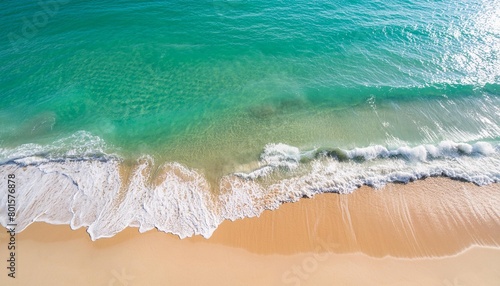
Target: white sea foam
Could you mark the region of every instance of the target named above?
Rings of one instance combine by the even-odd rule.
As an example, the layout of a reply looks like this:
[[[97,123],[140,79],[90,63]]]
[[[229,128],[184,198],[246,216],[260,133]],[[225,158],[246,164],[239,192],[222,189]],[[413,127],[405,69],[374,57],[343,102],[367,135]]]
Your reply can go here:
[[[15,148],[0,148],[0,164],[4,164],[10,161],[26,165],[34,163],[48,162],[50,160],[64,159],[73,158],[82,160],[99,157],[106,154],[106,149],[110,148],[101,138],[85,131],[78,131],[70,136],[57,140],[51,144],[44,145],[36,144],[24,144]],[[111,157],[109,154],[107,157]]]
[[[280,168],[288,170],[292,170],[298,167],[300,159],[303,155],[297,147],[290,146],[285,144],[280,143],[278,144],[267,144],[265,147],[263,152],[260,157],[260,167],[257,169],[249,173],[237,173],[237,175],[243,178],[250,179],[255,179],[261,177],[267,176],[275,170]]]
[[[382,146],[372,146],[347,150],[314,150],[305,152],[284,144],[268,144],[261,155],[259,168],[248,173],[229,174],[220,179],[220,195],[211,195],[210,186],[203,174],[177,163],[168,163],[160,166],[159,177],[151,180],[151,170],[154,163],[153,158],[146,156],[140,159],[127,180],[120,176],[120,159],[115,156],[94,156],[106,148],[99,139],[81,132],[70,140],[70,144],[60,142],[49,146],[49,152],[41,146],[22,146],[17,150],[2,150],[5,159],[0,168],[2,174],[16,173],[17,199],[17,222],[19,232],[33,222],[40,221],[56,224],[68,224],[73,228],[86,227],[92,239],[112,236],[129,226],[138,227],[141,232],[154,228],[177,235],[182,238],[198,234],[208,238],[223,220],[257,216],[267,209],[276,209],[284,202],[291,202],[320,193],[329,192],[348,193],[363,185],[379,187],[390,182],[407,182],[431,176],[444,176],[468,181],[481,185],[500,182],[500,146],[484,142],[469,144],[446,141],[437,145],[405,146],[390,150]],[[7,194],[0,196],[0,224],[7,226],[6,212]],[[255,178],[262,178],[274,172],[285,172],[289,175],[280,179],[274,178],[264,184]],[[68,148],[63,152],[55,150],[57,146],[68,146],[81,141],[80,148]],[[6,180],[1,180],[0,189],[7,189]]]

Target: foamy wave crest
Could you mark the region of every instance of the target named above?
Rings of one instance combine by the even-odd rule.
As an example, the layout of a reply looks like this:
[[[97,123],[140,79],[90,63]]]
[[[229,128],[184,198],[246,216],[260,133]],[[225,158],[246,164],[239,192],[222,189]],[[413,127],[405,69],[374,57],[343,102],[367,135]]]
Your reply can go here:
[[[86,137],[92,144],[82,144],[79,155],[86,154],[84,158],[76,159],[68,149],[59,158],[52,152],[47,158],[39,150],[7,153],[9,159],[0,165],[0,172],[5,175],[12,173],[16,174],[17,217],[18,230],[22,230],[33,222],[40,221],[56,224],[69,224],[73,229],[85,227],[93,240],[112,236],[127,227],[138,227],[141,232],[154,228],[177,235],[182,238],[194,235],[210,236],[222,221],[257,216],[267,209],[276,209],[284,202],[294,202],[305,196],[311,197],[319,193],[331,192],[348,193],[363,185],[379,187],[390,182],[406,182],[431,176],[444,176],[473,182],[480,185],[500,182],[500,146],[482,142],[472,144],[448,142],[443,142],[437,145],[424,145],[413,147],[402,147],[390,150],[382,146],[374,146],[349,150],[335,149],[317,149],[304,152],[295,147],[282,144],[268,144],[261,155],[259,168],[251,172],[230,174],[221,177],[218,186],[211,186],[202,173],[177,163],[165,163],[153,172],[154,159],[148,156],[141,157],[132,169],[127,169],[118,157],[103,154],[105,160],[95,158],[96,151],[104,151],[99,139],[92,137]],[[0,224],[7,226],[7,194],[0,196]],[[287,176],[267,176],[274,172],[285,172]],[[1,180],[0,189],[7,189],[6,180]],[[219,194],[209,191],[218,187]]]
[[[458,158],[465,155],[471,156],[480,155],[486,156],[491,155],[497,152],[499,148],[498,146],[494,147],[491,143],[479,142],[473,144],[461,143],[457,143],[449,141],[444,141],[437,145],[433,145],[427,144],[414,147],[403,146],[393,150],[388,150],[385,146],[378,145],[361,148],[356,148],[351,150],[333,149],[315,150],[316,156],[321,155],[335,158],[339,160],[358,160],[368,161],[376,159],[391,158],[401,157],[411,161],[420,161],[424,162],[439,159],[445,159]]]
[[[255,179],[261,177],[267,176],[275,170],[280,169],[292,170],[298,167],[300,161],[302,156],[304,156],[297,147],[290,146],[285,144],[280,143],[278,144],[270,144],[266,145],[263,152],[260,157],[259,168],[249,173],[234,173],[238,176],[248,179]]]
[[[380,186],[387,182],[405,182],[423,177],[440,175],[472,182],[481,185],[499,182],[499,163],[500,144],[495,145],[485,142],[477,142],[473,144],[444,141],[437,145],[426,144],[413,147],[405,146],[390,150],[383,146],[378,145],[348,150],[323,148],[302,152],[298,148],[282,144],[267,144],[260,158],[260,167],[248,173],[235,173],[236,176],[247,179],[254,179],[264,177],[270,174],[274,171],[281,170],[291,171],[298,168],[301,161],[308,162],[315,158],[311,164],[313,170],[317,168],[327,170],[334,168],[339,169],[338,178],[353,179],[353,175],[348,175],[351,170],[366,180],[362,184]],[[354,189],[340,187],[332,191],[345,193]],[[371,183],[376,176],[379,183]],[[400,171],[400,176],[396,176],[396,171]],[[404,173],[413,174],[410,176],[402,175]],[[393,172],[392,177],[386,175]],[[326,180],[332,182],[334,178]],[[481,163],[487,164],[481,167]],[[377,171],[380,175],[374,175]]]
[[[105,150],[109,148],[103,139],[86,131],[79,131],[69,136],[56,141],[51,144],[44,145],[34,144],[24,144],[15,148],[0,148],[0,164],[4,164],[9,162],[13,162],[27,165],[32,163],[36,163],[60,160],[64,160],[69,158],[80,159],[93,159],[112,156],[110,155],[106,155]]]

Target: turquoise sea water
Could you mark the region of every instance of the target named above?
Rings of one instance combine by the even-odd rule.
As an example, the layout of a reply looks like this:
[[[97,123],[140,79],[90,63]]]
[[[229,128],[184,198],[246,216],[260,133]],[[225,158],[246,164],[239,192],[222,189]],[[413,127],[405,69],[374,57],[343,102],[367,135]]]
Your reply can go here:
[[[257,159],[266,144],[279,142],[307,149],[325,147],[349,149],[379,144],[390,148],[438,143],[445,140],[473,143],[477,141],[499,142],[500,135],[500,2],[475,0],[467,1],[278,1],[213,0],[191,1],[52,1],[42,2],[21,0],[2,3],[0,27],[0,144],[4,161],[19,153],[19,147],[29,143],[37,144],[39,154],[66,152],[78,145],[75,156],[85,144],[103,146],[104,151],[128,158],[150,155],[162,162],[178,161],[192,167],[224,173],[233,170],[234,166]]]

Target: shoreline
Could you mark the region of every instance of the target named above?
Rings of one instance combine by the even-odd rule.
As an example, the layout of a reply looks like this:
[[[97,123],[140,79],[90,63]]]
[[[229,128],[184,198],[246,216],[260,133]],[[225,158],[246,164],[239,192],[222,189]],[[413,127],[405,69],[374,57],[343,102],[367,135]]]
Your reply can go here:
[[[461,253],[472,247],[500,247],[500,234],[489,233],[493,225],[500,227],[500,183],[495,183],[484,186],[444,177],[430,177],[405,184],[399,183],[390,183],[379,189],[364,185],[349,194],[327,193],[316,194],[312,197],[304,197],[295,202],[283,202],[277,209],[265,210],[258,216],[223,221],[209,238],[198,235],[182,238],[175,234],[155,229],[140,232],[138,227],[130,226],[110,237],[102,237],[92,242],[100,243],[121,240],[124,232],[126,237],[151,233],[155,233],[195,243],[206,242],[238,248],[257,254],[280,254],[288,255],[314,251],[318,246],[331,245],[336,247],[327,249],[322,252],[349,253],[362,253],[372,257],[395,257],[399,258],[444,257]],[[54,227],[76,232],[85,232],[84,236],[91,239],[86,227],[72,228],[67,224],[56,224],[35,221],[19,234]],[[447,248],[434,253],[411,253],[410,248],[420,247],[425,251],[429,251],[434,242],[424,240],[430,236],[441,243],[448,243]],[[379,244],[374,249],[366,240],[371,232],[378,235],[372,240]],[[418,244],[396,245],[400,242],[412,240]],[[452,225],[445,226],[439,222],[454,220]],[[426,201],[426,197],[433,197],[433,202]],[[469,220],[458,221],[462,215]],[[459,237],[464,240],[445,240]],[[429,223],[438,218],[433,227]],[[473,216],[481,220],[470,221]],[[433,216],[440,211],[440,217]],[[407,239],[393,239],[397,236]],[[422,227],[421,223],[427,223],[426,227]],[[447,230],[438,230],[441,226]],[[395,247],[402,247],[397,252]]]
[[[242,285],[494,285],[500,278],[500,272],[494,268],[500,263],[500,235],[497,231],[499,220],[488,220],[485,212],[478,209],[474,212],[466,212],[464,206],[455,202],[474,201],[486,197],[493,208],[488,210],[492,216],[500,211],[498,202],[500,195],[498,184],[480,187],[475,185],[443,178],[430,178],[404,185],[391,183],[379,190],[363,187],[348,195],[332,194],[321,194],[309,199],[302,199],[298,202],[283,204],[279,209],[262,213],[260,217],[223,222],[209,240],[200,236],[182,239],[156,230],[139,233],[136,228],[127,228],[113,237],[92,241],[84,228],[73,230],[67,225],[52,225],[44,223],[34,223],[17,235],[18,251],[18,277],[10,285],[126,285],[233,285],[236,280]],[[390,215],[374,221],[371,211],[364,208],[367,204],[374,210],[394,215],[411,201],[413,207],[405,208],[412,214],[418,213],[427,225],[422,225],[416,218],[412,222],[415,237],[421,239],[420,244],[396,243],[401,237],[408,238],[410,228],[396,228],[398,220],[386,220]],[[425,229],[434,222],[428,218],[437,219],[434,223],[440,224],[439,216],[422,216],[430,205],[448,208],[443,200],[454,198],[450,203],[463,212],[451,212],[447,218],[465,222],[465,227],[460,231],[460,224],[449,224],[459,229],[451,232],[449,227],[444,229],[444,238],[441,232],[429,233]],[[340,224],[334,220],[339,201],[349,209],[352,229],[357,235],[357,244],[350,240],[348,224]],[[342,235],[328,237],[328,226]],[[0,247],[0,258],[7,257],[6,247]],[[367,241],[360,227],[372,238]],[[452,239],[454,233],[466,236]],[[8,277],[2,273],[0,283]],[[433,234],[430,240],[426,240],[428,234]],[[418,244],[421,252],[414,250]],[[423,202],[417,198],[427,198]],[[382,207],[379,202],[387,202]]]
[[[91,159],[55,161],[37,157],[24,157],[0,166],[2,172],[16,174],[18,199],[22,204],[16,217],[20,231],[36,221],[58,224],[63,223],[70,224],[72,228],[86,227],[93,240],[112,236],[126,228],[139,226],[141,233],[156,228],[162,231],[172,233],[184,238],[199,234],[209,238],[223,221],[259,216],[266,210],[277,209],[283,202],[295,202],[305,197],[312,197],[322,193],[350,193],[362,186],[367,185],[380,188],[387,184],[401,182],[405,183],[439,176],[465,180],[480,185],[487,185],[480,190],[489,189],[488,184],[497,184],[499,179],[497,167],[500,162],[497,151],[500,146],[482,142],[471,144],[444,141],[437,145],[422,145],[391,150],[379,145],[349,150],[316,150],[312,153],[303,152],[296,147],[284,144],[267,144],[261,156],[257,168],[250,171],[226,174],[215,182],[202,170],[192,169],[179,163],[156,164],[153,157],[146,156],[135,162],[116,159],[105,161]],[[0,216],[0,224],[7,226],[5,218]],[[6,181],[0,181],[0,187],[6,188]],[[466,182],[462,186],[473,186]],[[6,202],[5,195],[0,200]],[[362,187],[358,192],[369,187]]]
[[[445,178],[429,178],[405,184],[388,184],[379,190],[364,186],[349,194],[319,194],[309,199],[302,199],[298,202],[284,204],[277,210],[266,210],[258,217],[223,222],[209,240],[218,243],[246,249],[259,254],[277,253],[284,254],[296,253],[298,249],[305,252],[314,250],[320,242],[340,245],[334,252],[341,253],[361,252],[374,257],[392,256],[398,257],[445,256],[455,254],[473,245],[492,246],[500,246],[500,233],[495,233],[492,229],[500,229],[500,184],[481,186]],[[263,229],[269,230],[257,236],[245,236],[245,234],[254,232]],[[201,240],[197,236],[186,239]],[[293,249],[287,247],[293,244]]]

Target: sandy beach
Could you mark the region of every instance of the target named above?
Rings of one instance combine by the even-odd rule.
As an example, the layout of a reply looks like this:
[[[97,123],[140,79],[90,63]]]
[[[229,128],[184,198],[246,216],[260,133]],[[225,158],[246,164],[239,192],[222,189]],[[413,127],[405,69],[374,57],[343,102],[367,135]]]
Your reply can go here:
[[[378,191],[365,186],[349,195],[325,194],[281,206],[279,210],[265,212],[259,217],[223,223],[209,240],[199,237],[181,240],[172,235],[154,231],[139,234],[135,228],[129,228],[112,238],[92,242],[84,229],[72,230],[66,225],[55,226],[42,223],[33,224],[17,236],[17,270],[15,279],[7,278],[7,269],[0,277],[0,285],[497,285],[500,280],[500,217],[500,189],[497,184],[481,187],[472,184],[440,178],[431,178],[405,185],[397,184],[389,185]],[[0,257],[7,257],[5,233],[0,236],[2,243]]]

